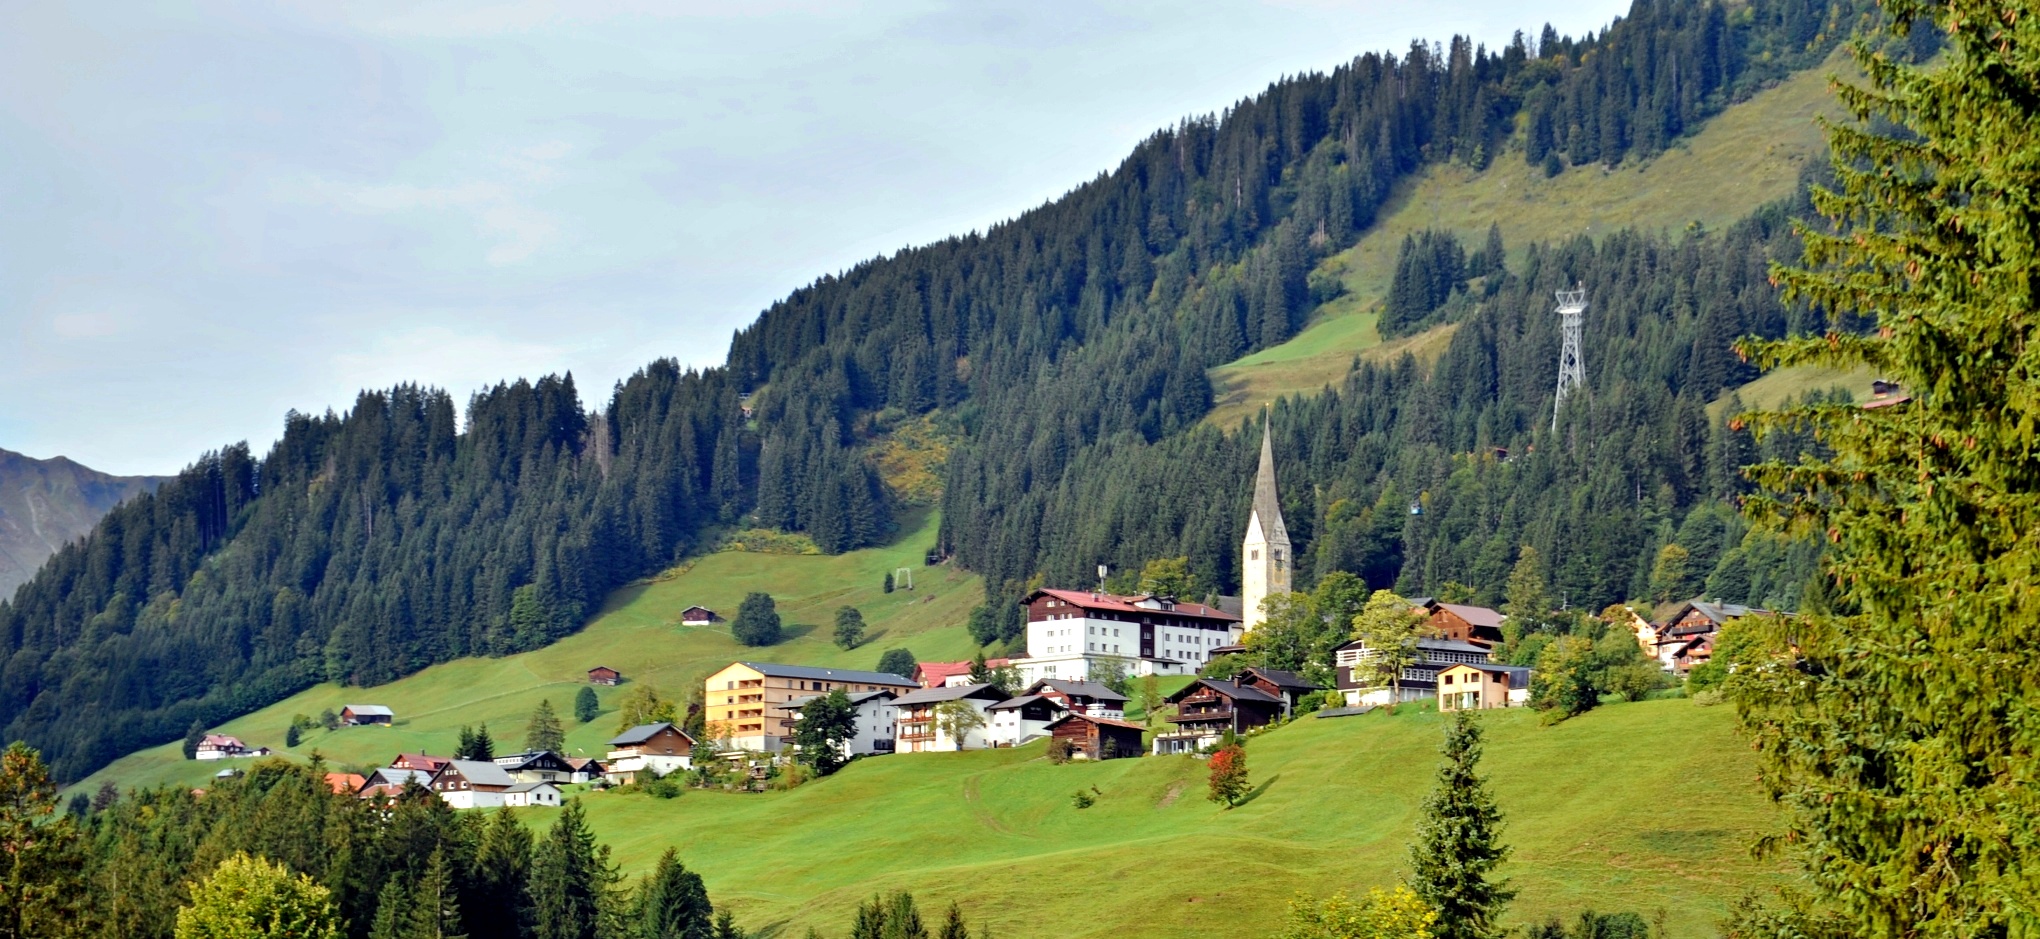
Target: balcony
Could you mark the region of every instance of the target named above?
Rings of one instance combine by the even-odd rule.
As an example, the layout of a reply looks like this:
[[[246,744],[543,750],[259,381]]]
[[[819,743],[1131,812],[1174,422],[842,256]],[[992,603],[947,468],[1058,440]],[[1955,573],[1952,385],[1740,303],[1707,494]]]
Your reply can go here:
[[[1211,709],[1186,713],[1181,713],[1165,718],[1169,722],[1175,724],[1189,724],[1232,723],[1237,713],[1234,709]]]
[[[935,740],[936,734],[932,731],[903,731],[898,734],[897,741],[904,743],[925,742]]]

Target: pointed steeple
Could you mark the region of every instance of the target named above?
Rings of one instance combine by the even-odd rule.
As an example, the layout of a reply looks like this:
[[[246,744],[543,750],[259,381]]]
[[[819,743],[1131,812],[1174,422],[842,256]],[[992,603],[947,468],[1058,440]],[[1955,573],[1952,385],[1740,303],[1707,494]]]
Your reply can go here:
[[[1276,486],[1276,478],[1270,431],[1272,420],[1271,416],[1264,423],[1264,431],[1252,509],[1253,514],[1259,517],[1262,535],[1267,542],[1286,546],[1289,541],[1281,514]]]

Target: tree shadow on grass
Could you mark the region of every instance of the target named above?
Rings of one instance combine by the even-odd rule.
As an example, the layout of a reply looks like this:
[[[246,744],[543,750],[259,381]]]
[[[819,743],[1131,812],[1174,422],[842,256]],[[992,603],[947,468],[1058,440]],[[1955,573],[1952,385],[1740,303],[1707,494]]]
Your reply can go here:
[[[1257,799],[1280,779],[1280,773],[1270,777],[1234,803],[1233,808],[1241,807]]]

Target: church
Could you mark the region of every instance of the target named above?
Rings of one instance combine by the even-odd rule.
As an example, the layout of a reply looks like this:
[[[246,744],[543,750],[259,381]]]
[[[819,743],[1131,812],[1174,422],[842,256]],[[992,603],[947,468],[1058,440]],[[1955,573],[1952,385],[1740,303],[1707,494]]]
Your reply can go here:
[[[1291,547],[1277,497],[1272,441],[1265,425],[1259,463],[1242,552],[1242,591],[1240,612],[1165,596],[1108,594],[1097,590],[1035,589],[1019,601],[1026,609],[1027,654],[1010,663],[1028,683],[1040,679],[1086,679],[1114,665],[1127,675],[1195,675],[1218,651],[1236,647],[1246,632],[1263,621],[1262,603],[1267,596],[1291,591]]]

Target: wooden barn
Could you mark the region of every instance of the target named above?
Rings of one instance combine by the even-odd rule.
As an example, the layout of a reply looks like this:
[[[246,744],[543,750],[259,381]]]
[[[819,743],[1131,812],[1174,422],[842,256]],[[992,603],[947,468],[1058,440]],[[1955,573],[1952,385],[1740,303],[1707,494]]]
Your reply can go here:
[[[588,670],[587,679],[590,684],[612,686],[619,684],[622,677],[617,670],[604,666],[597,666]]]
[[[1088,759],[1107,759],[1138,756],[1143,753],[1143,729],[1141,725],[1114,718],[1072,712],[1050,723],[1047,729],[1052,738],[1069,740],[1073,747],[1073,754]]]

